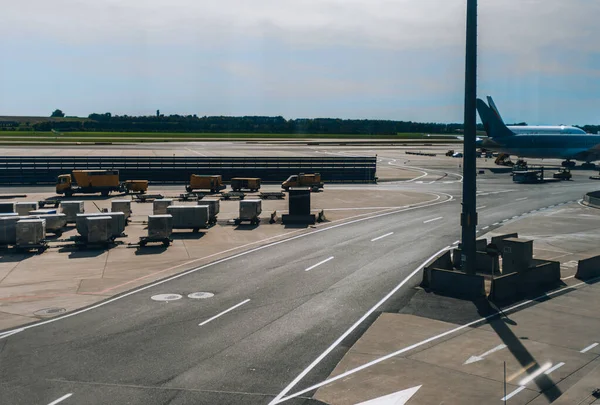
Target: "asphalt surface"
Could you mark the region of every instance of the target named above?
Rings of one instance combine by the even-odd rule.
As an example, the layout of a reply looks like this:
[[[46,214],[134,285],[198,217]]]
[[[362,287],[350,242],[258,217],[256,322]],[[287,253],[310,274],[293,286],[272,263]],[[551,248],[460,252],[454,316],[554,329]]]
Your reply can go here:
[[[126,294],[99,307],[10,335],[0,335],[0,402],[14,404],[57,404],[95,404],[268,404],[327,349],[332,351],[298,382],[292,390],[296,391],[323,380],[380,311],[402,309],[409,284],[395,294],[333,349],[331,345],[360,318],[431,255],[459,239],[460,183],[458,174],[444,176],[430,171],[420,182],[398,182],[365,187],[431,192],[433,201],[419,207],[412,207],[314,231],[303,236],[243,253],[208,265],[174,278]],[[485,175],[478,179],[480,228],[487,230],[535,210],[579,199],[596,184],[586,180],[589,173],[580,173],[573,182],[533,185],[514,185],[508,175]],[[183,298],[166,302],[150,299],[157,294],[179,294]],[[194,292],[211,292],[213,298],[191,299],[186,296]],[[309,398],[298,398],[285,403],[298,404],[319,403]]]

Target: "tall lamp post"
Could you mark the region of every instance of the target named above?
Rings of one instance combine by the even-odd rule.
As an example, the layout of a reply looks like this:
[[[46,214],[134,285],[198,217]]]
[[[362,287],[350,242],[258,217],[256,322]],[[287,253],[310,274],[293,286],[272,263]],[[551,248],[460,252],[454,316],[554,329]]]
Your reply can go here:
[[[461,259],[462,269],[468,274],[475,274],[476,266],[476,228],[477,224],[476,199],[476,119],[477,75],[477,0],[467,0],[466,52],[465,85],[464,130],[463,196],[461,220],[462,234],[462,255]]]

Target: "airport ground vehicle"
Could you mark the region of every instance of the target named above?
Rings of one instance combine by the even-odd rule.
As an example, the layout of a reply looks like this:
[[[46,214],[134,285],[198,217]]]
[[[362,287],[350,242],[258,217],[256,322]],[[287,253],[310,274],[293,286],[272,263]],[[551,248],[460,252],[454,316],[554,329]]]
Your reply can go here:
[[[186,191],[191,192],[195,190],[205,189],[215,193],[226,188],[222,181],[222,175],[199,175],[191,174],[189,185],[186,186]]]
[[[310,187],[312,191],[317,191],[323,188],[325,184],[321,181],[321,177],[320,173],[309,174],[300,173],[300,174],[291,176],[286,180],[282,183],[281,188],[287,191],[292,187]]]
[[[148,188],[148,180],[127,180],[121,184],[121,190],[128,194],[131,193],[136,193],[145,194]]]
[[[445,155],[445,156],[450,157],[452,157],[454,155],[455,151],[453,150],[448,150]]]
[[[118,170],[73,170],[71,174],[67,174],[59,175],[57,180],[56,189],[56,194],[64,194],[69,197],[76,193],[96,193],[100,192],[103,196],[108,196],[111,191],[119,191],[121,187]]]
[[[240,191],[243,189],[247,189],[253,192],[258,191],[261,186],[261,178],[231,178],[231,187],[233,191]]]
[[[553,178],[557,179],[566,180],[570,180],[572,179],[572,175],[569,169],[567,168],[559,168],[559,170],[553,174]]]
[[[108,196],[110,192],[115,191],[130,193],[137,193],[144,194],[148,188],[148,180],[128,180],[122,183],[119,181],[119,170],[73,170],[71,174],[67,174],[59,175],[56,184],[56,193],[69,197],[76,193],[100,193],[104,196]]]
[[[515,164],[510,160],[510,156],[509,155],[504,153],[500,153],[497,157],[495,161],[496,166],[497,165],[506,166],[512,166]]]

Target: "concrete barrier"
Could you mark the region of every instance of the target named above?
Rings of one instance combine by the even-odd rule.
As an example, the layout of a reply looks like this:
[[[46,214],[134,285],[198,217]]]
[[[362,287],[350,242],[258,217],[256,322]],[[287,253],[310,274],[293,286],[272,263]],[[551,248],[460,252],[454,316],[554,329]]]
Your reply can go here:
[[[477,298],[485,296],[485,292],[484,277],[479,275],[468,275],[461,272],[435,268],[431,268],[427,270],[429,281],[429,288],[434,292],[461,298]]]
[[[495,272],[499,272],[499,258],[490,256],[484,251],[476,251],[476,271],[484,273],[491,274],[492,267]],[[454,268],[461,269],[461,261],[462,249],[457,248],[452,251],[452,261]]]
[[[587,259],[579,260],[576,274],[575,278],[582,280],[590,279],[600,277],[600,256],[596,256]]]
[[[504,240],[510,238],[518,238],[518,233],[510,233],[512,234],[497,235],[499,236],[492,237],[491,242],[492,244],[496,245],[499,250],[499,252],[503,252],[504,244]]]
[[[534,260],[531,267],[522,271],[503,275],[492,280],[489,299],[493,301],[505,303],[517,300],[532,294],[537,294],[551,289],[560,283],[560,263],[555,261]]]
[[[428,270],[432,268],[439,268],[449,270],[453,269],[452,265],[451,254],[448,249],[438,256],[439,257],[434,258],[428,263],[424,266],[423,276],[423,280],[420,286],[427,288],[429,287],[429,274]]]
[[[600,191],[596,191],[594,192],[590,192],[585,194],[583,200],[584,204],[595,208],[600,208]]]

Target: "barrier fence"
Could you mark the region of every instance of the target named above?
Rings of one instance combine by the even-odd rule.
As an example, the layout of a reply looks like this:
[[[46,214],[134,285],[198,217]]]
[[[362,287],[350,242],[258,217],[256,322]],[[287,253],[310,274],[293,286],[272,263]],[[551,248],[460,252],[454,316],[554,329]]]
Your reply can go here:
[[[322,181],[332,183],[374,183],[376,179],[376,157],[325,157],[321,158],[303,157],[291,158],[277,157],[108,157],[0,157],[0,185],[21,184],[55,184],[58,174],[69,174],[72,170],[119,169],[121,180],[146,179],[153,183],[188,183],[191,174],[220,174],[226,182],[233,177],[259,177],[265,182],[281,182],[291,175],[302,173],[321,173]]]

